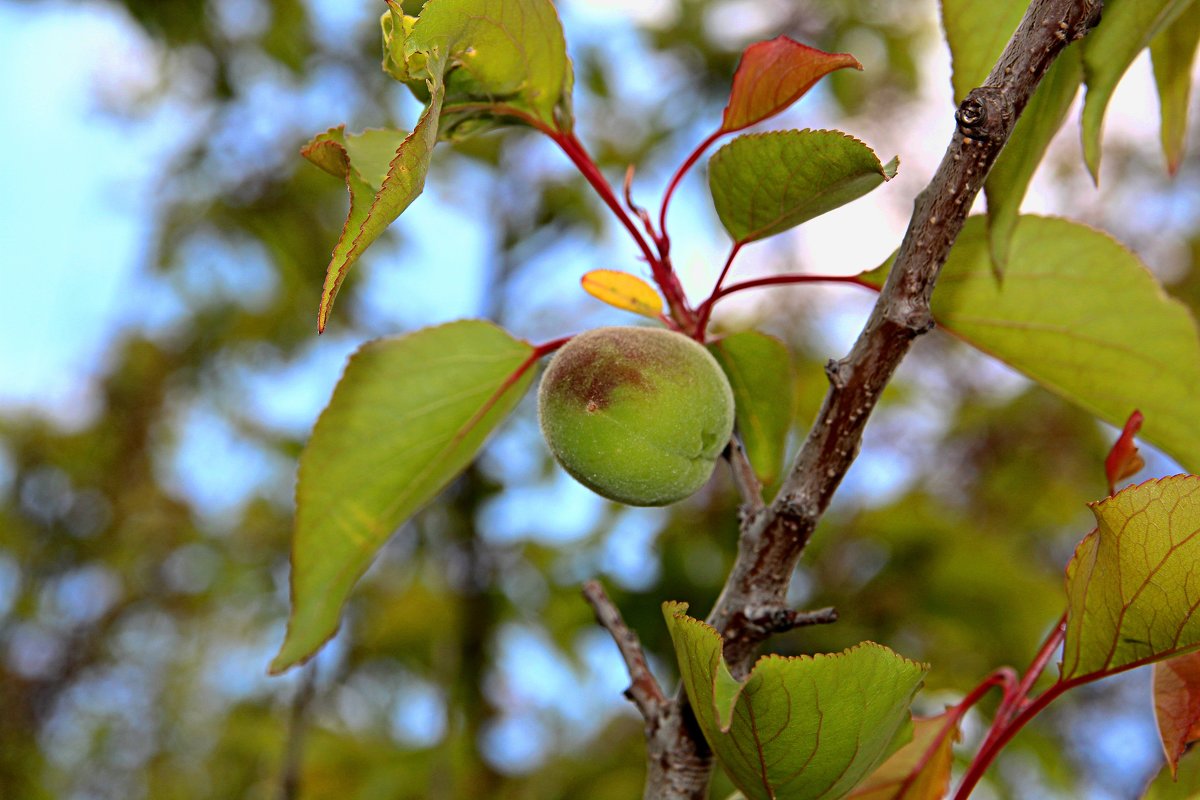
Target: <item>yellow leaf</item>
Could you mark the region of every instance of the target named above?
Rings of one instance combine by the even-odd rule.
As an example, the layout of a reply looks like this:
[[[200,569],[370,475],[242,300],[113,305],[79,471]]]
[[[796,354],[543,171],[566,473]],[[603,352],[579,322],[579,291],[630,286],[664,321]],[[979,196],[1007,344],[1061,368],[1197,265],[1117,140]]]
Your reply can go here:
[[[661,316],[663,308],[661,298],[652,286],[645,281],[631,274],[619,271],[602,269],[589,271],[581,280],[582,287],[590,294],[600,300],[615,307],[655,319]]]

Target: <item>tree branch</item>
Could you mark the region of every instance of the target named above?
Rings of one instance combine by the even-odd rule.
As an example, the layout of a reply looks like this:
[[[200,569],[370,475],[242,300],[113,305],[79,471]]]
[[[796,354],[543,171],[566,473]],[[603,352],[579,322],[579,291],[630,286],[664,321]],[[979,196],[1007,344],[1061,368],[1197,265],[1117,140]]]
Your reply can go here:
[[[734,676],[746,676],[758,645],[772,632],[756,618],[756,610],[785,607],[786,592],[797,561],[836,490],[859,451],[866,423],[888,381],[916,338],[934,327],[929,301],[939,272],[991,167],[1046,71],[1068,43],[1081,38],[1098,22],[1102,0],[1034,0],[983,86],[972,91],[956,112],[957,128],[937,172],[915,202],[911,220],[885,285],[866,324],[848,356],[828,366],[830,386],[819,415],[774,502],[760,514],[744,519],[735,564],[707,621],[725,636],[725,657]],[[686,786],[674,785],[655,772],[671,762],[657,758],[652,740],[646,800],[699,800],[707,794],[707,774]],[[666,750],[680,759],[702,757],[708,748],[681,724],[679,736]],[[671,786],[671,793],[651,794],[651,786]],[[674,703],[687,703],[681,691]]]
[[[583,585],[582,593],[594,612],[598,623],[610,633],[620,652],[631,678],[631,685],[624,693],[635,705],[648,723],[656,718],[667,701],[657,681],[649,669],[644,652],[636,634],[626,625],[619,611],[598,581],[590,580]]]

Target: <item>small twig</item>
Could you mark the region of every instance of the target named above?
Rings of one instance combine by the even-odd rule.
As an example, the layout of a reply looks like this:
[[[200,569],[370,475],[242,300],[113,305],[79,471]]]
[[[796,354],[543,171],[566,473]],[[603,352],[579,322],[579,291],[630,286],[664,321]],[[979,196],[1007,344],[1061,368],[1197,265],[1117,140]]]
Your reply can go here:
[[[598,623],[607,630],[612,637],[625,663],[632,682],[624,694],[632,701],[647,722],[656,721],[667,701],[661,688],[649,668],[638,637],[625,623],[619,611],[598,581],[592,580],[583,583],[582,592],[585,599],[593,609]]]
[[[797,628],[835,623],[840,616],[833,606],[810,611],[799,611],[783,606],[771,606],[747,610],[744,615],[745,625],[752,627],[765,636],[789,631]]]
[[[643,207],[635,203],[632,196],[632,183],[635,172],[635,166],[631,163],[627,168],[623,184],[624,201],[628,209],[638,217],[647,233],[661,251],[661,240],[655,229],[648,211]]]
[[[742,501],[741,510],[743,518],[757,514],[765,507],[762,495],[762,487],[739,438],[735,435],[722,453],[730,466],[732,480]]]
[[[303,750],[303,742],[306,729],[308,707],[315,693],[316,663],[310,663],[304,670],[292,700],[288,726],[287,740],[284,755],[279,794],[280,800],[296,800],[300,795],[300,784]]]

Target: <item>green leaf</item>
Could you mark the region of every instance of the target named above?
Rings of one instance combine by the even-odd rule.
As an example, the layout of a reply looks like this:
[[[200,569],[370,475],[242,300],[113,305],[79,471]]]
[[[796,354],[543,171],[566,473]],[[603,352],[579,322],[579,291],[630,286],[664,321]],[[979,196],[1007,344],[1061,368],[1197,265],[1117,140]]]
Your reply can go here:
[[[438,121],[443,93],[438,79],[432,82],[432,98],[413,132],[407,135],[397,131],[369,131],[357,136],[345,134],[342,126],[317,136],[300,151],[304,156],[331,174],[344,178],[351,198],[347,218],[328,265],[318,315],[318,331],[324,331],[339,289],[350,269],[361,255],[411,203],[422,192],[432,152],[437,140]]]
[[[455,120],[493,114],[499,105],[530,115],[554,130],[569,131],[573,125],[572,104],[573,71],[567,55],[562,26],[551,0],[430,0],[422,10],[403,46],[411,72],[413,54],[433,54],[446,60],[446,104],[448,113],[462,106],[476,106],[475,110],[457,109],[463,114]]]
[[[773,39],[752,44],[743,52],[732,82],[730,98],[724,112],[720,132],[728,133],[737,131],[780,113],[800,99],[823,76],[838,69],[851,67],[861,71],[862,65],[848,53],[831,54],[809,47],[784,36]]]
[[[959,738],[959,714],[956,709],[951,709],[935,717],[913,719],[914,733],[912,740],[897,751],[851,793],[850,800],[941,800],[948,794],[953,764],[953,745]]]
[[[1160,135],[1169,173],[1175,174],[1182,160],[1187,128],[1188,109],[1192,82],[1191,77],[1192,67],[1200,40],[1200,3],[1193,2],[1187,6],[1178,19],[1155,36],[1150,45],[1155,80],[1160,101]]]
[[[839,131],[817,130],[792,130],[740,136],[724,146],[712,157],[709,167],[709,184],[719,217],[735,241],[742,244],[764,238],[788,229],[859,198],[895,175],[898,158],[883,166],[873,151],[863,143]]]
[[[1200,339],[1192,315],[1182,303],[1170,297],[1134,254],[1106,235],[1084,225],[1061,219],[1021,216],[1017,225],[1003,284],[998,284],[992,275],[985,221],[981,216],[969,219],[953,248],[934,291],[932,309],[937,323],[968,343],[1016,368],[1031,379],[1118,428],[1136,408],[1146,417],[1141,438],[1162,449],[1190,471],[1200,471]],[[888,265],[862,277],[881,286]]]
[[[1006,264],[1021,205],[1031,180],[1049,145],[1065,119],[1082,80],[1082,48],[1070,45],[1058,58],[1044,77],[1032,99],[1017,122],[1013,133],[990,172],[985,184],[991,253],[997,276],[1001,275]]]
[[[1154,37],[1184,11],[1193,0],[1105,0],[1101,23],[1083,39],[1084,53],[1083,59],[1087,89],[1082,117],[1082,138],[1085,160],[1094,180],[1099,180],[1102,126],[1108,104],[1119,81],[1138,54],[1149,45]]]
[[[1142,796],[1143,800],[1200,800],[1200,748],[1193,748],[1180,762],[1177,775],[1173,775],[1171,770],[1165,766],[1152,781]]]
[[[960,104],[971,90],[983,84],[993,66],[1015,31],[1029,4],[1026,0],[941,0],[942,21],[952,58],[952,80],[955,102]]]
[[[1136,485],[1091,505],[1098,527],[1081,542],[1067,568],[1068,619],[1063,652],[1062,680],[1090,679],[1188,652],[1200,646],[1200,578],[1195,567],[1200,561],[1200,476],[1181,475]]]
[[[530,369],[514,379],[515,373],[529,362],[534,350],[488,322],[462,321],[365,344],[352,358],[300,459],[292,559],[292,611],[285,642],[269,668],[275,674],[311,656],[337,630],[340,611],[351,589],[393,531],[433,497],[469,464],[489,434],[516,405],[533,379]]]
[[[762,483],[769,485],[777,480],[782,469],[787,439],[793,421],[796,398],[795,370],[786,345],[776,338],[756,331],[747,331],[727,336],[711,344],[709,348],[728,378],[734,394],[737,426],[751,464]]]
[[[1159,732],[1168,767],[1173,775],[1177,770],[1179,761],[1190,745],[1200,740],[1200,652],[1193,652],[1188,654],[1156,663],[1153,667],[1153,687],[1155,714]]]
[[[663,608],[679,662],[682,680],[703,734],[735,786],[750,800],[836,800],[846,795],[865,776],[911,738],[912,728],[908,708],[928,669],[874,643],[863,643],[840,654],[790,658],[769,655],[761,658],[743,684],[733,678],[722,657],[722,638],[712,627],[686,616],[686,603],[665,603]]]

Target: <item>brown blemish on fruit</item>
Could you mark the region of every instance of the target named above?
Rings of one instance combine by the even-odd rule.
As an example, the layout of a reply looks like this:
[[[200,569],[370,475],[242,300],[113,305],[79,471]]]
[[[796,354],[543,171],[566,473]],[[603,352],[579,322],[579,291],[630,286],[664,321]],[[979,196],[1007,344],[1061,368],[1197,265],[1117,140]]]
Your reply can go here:
[[[654,383],[646,377],[645,371],[669,367],[671,362],[661,347],[631,342],[630,338],[613,331],[594,334],[586,347],[564,348],[554,366],[554,374],[550,378],[553,384],[590,413],[596,413],[605,409],[611,404],[613,392],[619,387],[631,387],[647,393],[655,390]]]

